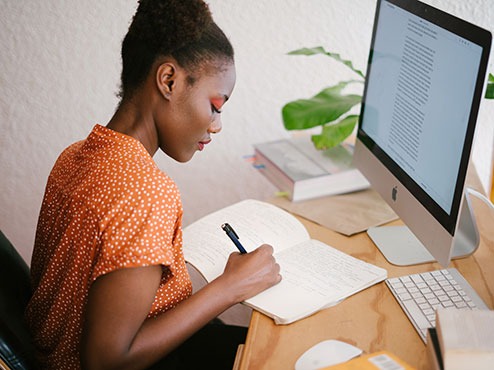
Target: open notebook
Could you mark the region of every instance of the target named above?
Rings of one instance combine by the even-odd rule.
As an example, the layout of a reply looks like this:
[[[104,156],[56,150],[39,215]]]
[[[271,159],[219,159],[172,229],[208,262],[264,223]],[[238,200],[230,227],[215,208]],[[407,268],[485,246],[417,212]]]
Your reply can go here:
[[[385,279],[387,275],[386,270],[353,257],[317,240],[311,239],[306,229],[296,217],[274,205],[256,200],[245,200],[205,216],[184,229],[184,249],[185,259],[197,269],[209,283],[222,273],[229,255],[236,250],[232,242],[221,229],[221,225],[226,222],[234,227],[248,253],[264,243],[272,245],[275,251],[274,255],[281,268],[282,281],[277,285],[245,301],[247,305],[273,318],[276,324],[287,324],[308,316],[320,310],[333,305],[345,298]]]

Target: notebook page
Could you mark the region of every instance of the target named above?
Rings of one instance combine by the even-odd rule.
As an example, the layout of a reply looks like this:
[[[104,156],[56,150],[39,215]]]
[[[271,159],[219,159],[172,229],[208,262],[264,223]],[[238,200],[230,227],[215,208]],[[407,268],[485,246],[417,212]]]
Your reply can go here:
[[[308,233],[304,226],[292,215],[282,209],[267,203],[255,200],[245,200],[210,214],[204,217],[185,228],[183,234],[185,259],[201,272],[207,281],[211,281],[222,273],[229,255],[233,252],[238,250],[222,229],[221,225],[226,222],[234,228],[242,244],[249,253],[264,243],[272,245],[276,253],[290,246],[309,239]]]

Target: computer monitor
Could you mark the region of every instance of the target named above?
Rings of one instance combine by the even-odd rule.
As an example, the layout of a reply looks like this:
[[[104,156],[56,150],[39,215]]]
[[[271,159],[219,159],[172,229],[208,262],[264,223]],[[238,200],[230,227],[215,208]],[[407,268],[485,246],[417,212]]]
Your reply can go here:
[[[477,248],[479,240],[475,222],[465,196],[464,186],[473,140],[479,106],[484,93],[487,66],[491,47],[491,33],[476,26],[416,0],[378,0],[354,155],[355,164],[369,181],[371,185],[393,209],[406,225],[372,228],[368,230],[369,235],[390,262],[397,265],[410,265],[437,260],[442,266],[447,266],[452,258],[469,255]]]

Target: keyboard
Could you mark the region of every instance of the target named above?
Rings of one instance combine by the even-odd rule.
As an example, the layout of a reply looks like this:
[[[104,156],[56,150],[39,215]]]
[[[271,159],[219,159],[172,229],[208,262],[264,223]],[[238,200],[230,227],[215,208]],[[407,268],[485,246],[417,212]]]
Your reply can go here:
[[[460,273],[456,268],[449,268],[425,273],[413,274],[395,278],[389,278],[385,280],[386,284],[404,311],[424,342],[426,342],[427,329],[435,326],[435,309],[443,307],[455,307],[458,309],[489,309],[471,286]]]

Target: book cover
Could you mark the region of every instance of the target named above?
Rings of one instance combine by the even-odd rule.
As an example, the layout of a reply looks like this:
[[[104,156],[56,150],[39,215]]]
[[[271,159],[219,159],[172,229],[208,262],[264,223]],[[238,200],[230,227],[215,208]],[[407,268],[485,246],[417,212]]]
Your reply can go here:
[[[321,369],[319,370],[415,370],[415,368],[409,365],[395,355],[385,350],[373,353],[364,355],[343,363]]]
[[[441,351],[437,335],[436,327],[432,327],[427,329],[426,349],[427,351],[428,365],[430,370],[444,370]]]
[[[341,194],[365,189],[369,187],[369,183],[361,173],[352,165],[353,153],[353,147],[345,143],[333,148],[321,151],[316,149],[307,137],[297,137],[289,139],[284,139],[254,145],[257,169],[283,192],[286,192],[292,201],[297,201],[330,195]]]

